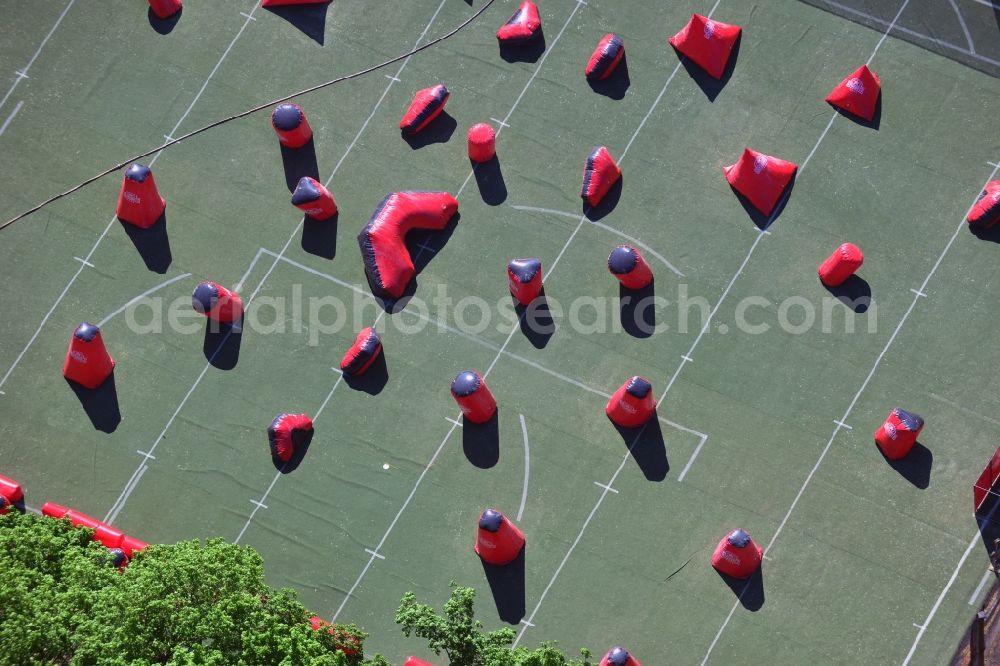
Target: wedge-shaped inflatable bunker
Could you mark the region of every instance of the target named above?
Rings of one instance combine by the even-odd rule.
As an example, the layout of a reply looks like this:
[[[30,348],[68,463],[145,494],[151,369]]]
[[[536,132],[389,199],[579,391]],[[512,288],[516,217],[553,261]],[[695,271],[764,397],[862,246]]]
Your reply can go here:
[[[116,363],[107,350],[98,327],[84,321],[75,329],[64,360],[63,373],[64,377],[88,389],[94,389],[101,385],[111,374]]]
[[[653,274],[648,264],[638,250],[630,245],[620,245],[613,250],[609,256],[607,264],[610,272],[618,279],[622,286],[628,289],[638,290],[647,287],[653,280]]]
[[[512,294],[521,305],[528,305],[539,295],[542,289],[542,266],[540,260],[536,258],[514,259],[508,262],[507,268],[509,287]]]
[[[606,405],[606,415],[617,425],[629,428],[641,426],[654,416],[656,407],[656,401],[653,395],[651,385],[648,380],[640,376],[633,376],[622,385],[611,397]]]
[[[581,196],[590,207],[596,207],[621,177],[621,170],[605,146],[599,146],[594,149],[587,159],[583,175],[583,180],[581,192]]]
[[[717,80],[721,79],[726,69],[733,49],[741,33],[742,27],[715,21],[699,14],[693,14],[690,20],[683,29],[668,39],[669,43],[682,54],[691,60]]]
[[[463,412],[464,418],[473,423],[481,424],[491,420],[497,408],[496,400],[486,385],[485,381],[479,373],[473,370],[467,370],[458,374],[451,384],[451,393]]]
[[[399,124],[400,129],[406,134],[416,134],[429,125],[436,117],[442,113],[449,98],[450,94],[447,88],[441,83],[434,86],[419,90],[415,95],[408,109],[402,118]]]
[[[501,44],[521,44],[535,39],[541,32],[541,20],[536,4],[530,0],[524,0],[518,9],[496,33],[497,38]]]
[[[372,364],[382,351],[381,339],[374,327],[366,327],[359,332],[353,344],[343,357],[340,364],[340,368],[345,376],[358,376],[364,373]]]
[[[620,36],[614,33],[607,33],[600,41],[591,55],[585,70],[585,75],[588,80],[597,81],[607,79],[619,65],[625,53],[624,42]]]
[[[842,284],[861,267],[864,258],[861,249],[851,243],[843,243],[818,267],[818,274],[821,281],[826,287],[836,287]]]
[[[747,579],[759,568],[763,554],[762,549],[755,543],[747,532],[739,528],[734,530],[720,541],[711,558],[711,565],[719,572],[737,579]]]
[[[231,323],[241,320],[243,315],[243,304],[239,295],[214,282],[204,281],[197,285],[192,294],[192,307],[198,312],[211,319],[224,323]]]
[[[754,207],[765,215],[770,215],[778,204],[786,188],[793,178],[797,170],[796,164],[746,148],[737,162],[724,168],[725,177],[732,187],[749,200]]]
[[[124,175],[116,208],[116,217],[121,220],[139,228],[148,228],[154,225],[163,213],[165,208],[165,201],[158,192],[152,172],[147,166],[136,163],[130,166]]]
[[[154,14],[161,20],[168,18],[182,9],[182,0],[148,0],[149,5]]]
[[[619,646],[614,646],[602,659],[599,666],[643,666],[640,662],[623,647]]]
[[[287,148],[296,149],[306,145],[312,137],[313,133],[303,110],[299,105],[292,103],[283,103],[274,109],[271,118],[272,125],[278,137],[280,143]]]
[[[295,453],[295,448],[301,437],[313,430],[312,420],[304,414],[279,414],[272,422],[267,430],[268,439],[272,455],[284,462],[288,462]]]
[[[883,424],[875,431],[875,440],[883,454],[890,460],[897,460],[906,456],[913,447],[924,425],[924,419],[918,414],[906,411],[897,407],[892,410]]]
[[[863,65],[846,78],[829,93],[825,100],[836,108],[854,115],[870,122],[874,117],[880,92],[880,81],[877,75],[869,69],[867,65]]]
[[[415,275],[415,269],[404,242],[406,234],[413,229],[443,230],[458,210],[458,202],[453,196],[445,192],[396,192],[385,197],[376,209],[358,237],[366,274],[374,291],[399,299]]]
[[[987,229],[993,227],[1000,219],[1000,180],[993,180],[987,184],[967,217],[967,221],[972,229]]]
[[[525,538],[522,532],[499,511],[494,509],[487,509],[481,514],[478,525],[476,544],[474,549],[483,561],[489,564],[500,566],[508,564],[518,557],[525,544]]]
[[[315,179],[304,175],[299,181],[292,195],[291,203],[311,218],[318,221],[326,220],[337,214],[338,210],[334,198],[327,188]]]

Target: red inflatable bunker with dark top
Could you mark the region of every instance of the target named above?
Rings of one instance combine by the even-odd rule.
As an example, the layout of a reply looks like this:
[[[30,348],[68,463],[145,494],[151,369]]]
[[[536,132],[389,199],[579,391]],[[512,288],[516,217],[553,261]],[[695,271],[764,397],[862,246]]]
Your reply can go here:
[[[613,250],[609,256],[607,263],[609,270],[621,284],[626,289],[638,290],[647,287],[653,280],[652,271],[638,249],[629,245],[620,245]]]
[[[284,462],[288,462],[295,453],[296,446],[301,442],[301,438],[312,432],[313,426],[311,419],[304,414],[280,414],[274,418],[267,431],[270,449],[273,456]]]
[[[486,123],[479,123],[474,125],[469,129],[467,137],[469,159],[476,163],[483,163],[492,160],[495,156],[495,145],[496,133],[492,126]]]
[[[0,495],[13,504],[23,500],[23,491],[21,485],[17,482],[5,476],[0,475]]]
[[[837,287],[844,283],[863,263],[863,253],[857,246],[851,243],[843,243],[818,267],[818,274],[821,281],[826,287]]]
[[[519,304],[526,306],[530,304],[540,293],[542,289],[542,266],[540,260],[536,258],[514,259],[508,262],[507,271],[510,291]]]
[[[416,271],[404,242],[406,234],[413,229],[443,230],[458,210],[458,202],[453,196],[445,192],[396,192],[384,198],[358,236],[358,240],[367,277],[374,291],[400,299]]]
[[[63,367],[63,374],[65,378],[89,389],[94,389],[101,385],[112,373],[116,363],[105,347],[99,328],[84,321],[75,329],[68,348]]]
[[[500,566],[507,565],[518,557],[525,544],[525,538],[521,531],[500,512],[494,509],[487,509],[481,514],[478,525],[477,538],[474,549],[483,561],[489,564]]]
[[[602,659],[599,666],[642,666],[641,662],[628,652],[628,650],[620,646],[614,646]]]
[[[324,620],[317,615],[314,615],[309,618],[311,628],[316,631],[325,630],[336,639],[336,649],[349,657],[358,655],[361,649],[361,642],[359,638],[334,626],[329,622]]]
[[[581,196],[590,207],[596,207],[621,177],[621,170],[605,146],[599,146],[594,149],[587,159],[583,175],[583,182],[581,192]]]
[[[726,69],[733,49],[741,33],[742,27],[715,21],[699,14],[693,14],[690,20],[683,29],[668,39],[669,43],[682,54],[691,60],[717,80],[721,79]]]
[[[497,38],[501,44],[520,44],[534,39],[541,34],[541,21],[537,6],[530,0],[524,0],[518,9],[496,33]]]
[[[886,420],[875,432],[875,439],[884,456],[891,460],[897,460],[906,456],[913,447],[924,425],[924,420],[920,415],[897,408],[892,410]]]
[[[436,117],[442,113],[449,98],[450,94],[447,88],[441,83],[434,86],[419,90],[416,94],[399,124],[400,130],[409,135],[418,133],[430,124]]]
[[[600,81],[610,77],[625,55],[624,42],[620,36],[614,33],[608,33],[602,38],[589,58],[585,71],[586,78],[591,81]]]
[[[967,218],[968,223],[972,229],[988,229],[994,226],[1000,219],[1000,180],[989,181],[982,191]]]
[[[408,656],[403,666],[435,666],[429,662],[419,659],[413,656]]]
[[[746,148],[737,162],[724,168],[725,177],[731,186],[750,201],[755,208],[765,215],[770,215],[778,204],[786,188],[793,178],[797,170],[796,164]]]
[[[372,364],[381,352],[382,348],[380,336],[373,327],[366,327],[359,332],[353,344],[341,360],[340,367],[344,375],[349,377],[363,374]]]
[[[271,116],[271,122],[281,144],[287,148],[296,149],[306,145],[312,137],[312,131],[302,108],[295,103],[283,103],[275,108]]]
[[[862,65],[833,89],[824,100],[835,107],[870,122],[874,117],[880,92],[880,81],[877,75],[869,69],[867,65]]]
[[[165,209],[165,200],[160,196],[151,171],[147,166],[135,163],[128,168],[124,176],[116,208],[116,217],[122,221],[140,228],[148,228],[154,225],[162,215]]]
[[[157,17],[162,20],[170,17],[182,9],[182,0],[148,0],[150,8]]]
[[[192,307],[198,312],[213,320],[223,323],[231,323],[241,320],[243,316],[243,305],[241,299],[237,294],[214,282],[204,281],[197,285],[192,294]]]
[[[648,380],[640,376],[633,376],[622,385],[611,397],[605,406],[606,415],[617,425],[628,428],[641,426],[654,416],[656,408],[656,400],[652,393],[652,387]]]
[[[327,188],[317,180],[308,176],[303,176],[299,181],[292,195],[291,203],[302,211],[312,219],[319,221],[327,220],[337,214],[338,210],[334,198]]]
[[[496,400],[488,388],[482,376],[474,370],[468,370],[458,374],[451,384],[451,393],[461,409],[465,419],[477,424],[485,423],[492,418],[497,408]]]
[[[748,579],[760,566],[764,552],[752,539],[746,531],[738,528],[734,530],[720,541],[711,558],[711,565],[719,572],[737,579]]]

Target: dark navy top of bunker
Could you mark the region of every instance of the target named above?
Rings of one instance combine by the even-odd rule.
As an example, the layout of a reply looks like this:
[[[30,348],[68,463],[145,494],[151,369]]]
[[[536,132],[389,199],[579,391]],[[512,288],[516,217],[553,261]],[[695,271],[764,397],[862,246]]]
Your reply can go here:
[[[895,410],[897,416],[910,432],[915,432],[923,427],[924,421],[922,417],[915,413],[906,411],[897,407]]]
[[[451,390],[454,395],[462,397],[469,396],[480,388],[481,381],[478,375],[474,371],[468,370],[457,375],[451,386]]]
[[[314,183],[314,180],[306,175],[299,180],[291,200],[292,205],[299,205],[315,201],[320,198],[321,193]]]
[[[630,656],[627,650],[621,647],[615,647],[608,653],[608,664],[615,666],[626,666],[630,658]]]
[[[626,389],[629,394],[637,398],[645,398],[651,389],[651,384],[642,377],[636,376],[631,378]]]
[[[100,330],[97,326],[84,321],[74,330],[74,336],[78,339],[85,342],[90,342],[99,334]]]
[[[272,115],[272,122],[275,127],[282,130],[292,130],[296,128],[301,124],[302,116],[300,109],[296,105],[290,104],[282,104],[276,108]]]
[[[501,513],[492,509],[487,509],[481,516],[479,522],[479,527],[493,533],[497,533],[502,523],[503,517]]]
[[[207,282],[202,282],[197,286],[192,295],[192,305],[197,312],[204,313],[210,311],[214,306],[218,297],[218,291],[213,283]]]
[[[741,548],[747,547],[751,539],[749,535],[743,529],[735,529],[727,538],[729,544],[736,547]]]
[[[615,248],[610,255],[608,261],[608,265],[611,271],[616,274],[626,274],[632,271],[638,262],[633,248],[623,245]]]
[[[125,176],[130,180],[137,182],[144,182],[146,178],[152,171],[147,166],[137,163],[133,163],[128,169]]]
[[[512,260],[508,263],[508,267],[512,274],[522,283],[528,283],[532,281],[541,268],[541,263],[539,259],[535,258],[519,259]]]

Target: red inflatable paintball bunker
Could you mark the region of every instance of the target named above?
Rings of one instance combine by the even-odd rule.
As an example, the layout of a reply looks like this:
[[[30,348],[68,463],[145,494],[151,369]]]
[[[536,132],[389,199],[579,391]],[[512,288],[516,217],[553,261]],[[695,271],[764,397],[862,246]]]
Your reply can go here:
[[[605,412],[609,419],[616,424],[623,427],[630,428],[641,426],[654,416],[656,408],[656,400],[652,393],[652,387],[648,380],[640,376],[633,376],[622,385],[611,397],[606,405]]]
[[[403,666],[435,666],[429,662],[419,659],[413,656],[408,656]]]
[[[415,275],[415,268],[404,243],[405,235],[412,229],[443,230],[458,210],[458,201],[451,195],[444,192],[397,192],[384,197],[358,236],[358,240],[367,277],[374,291],[399,298],[403,295],[407,285]]]
[[[913,447],[924,425],[924,420],[919,414],[908,412],[897,407],[892,410],[886,420],[875,432],[875,441],[886,458],[893,460],[897,460],[906,456]]]
[[[116,363],[105,347],[99,328],[91,323],[83,322],[75,329],[66,354],[63,367],[63,377],[89,389],[94,389],[101,385],[112,373]]]
[[[615,646],[601,659],[600,666],[642,666],[640,662],[623,647]]]
[[[720,80],[725,72],[733,49],[741,33],[742,27],[712,20],[699,14],[693,14],[690,20],[681,31],[668,39],[669,43],[684,56],[690,59],[716,80]]]
[[[478,525],[476,544],[474,550],[484,562],[492,565],[503,566],[508,564],[518,557],[525,544],[524,534],[500,512],[494,509],[487,509],[481,514]]]
[[[581,192],[581,196],[590,207],[596,207],[621,177],[621,170],[605,146],[598,146],[588,156],[583,174],[583,182]]]
[[[449,98],[450,94],[447,88],[442,84],[437,84],[431,87],[419,90],[416,94],[399,124],[400,130],[404,133],[410,135],[416,134],[425,128],[438,116],[442,113]]]
[[[602,38],[589,58],[585,71],[586,78],[591,81],[599,81],[604,80],[611,76],[620,63],[625,53],[624,42],[620,36],[614,33],[608,33]]]
[[[539,295],[542,289],[542,268],[540,260],[536,258],[514,259],[508,262],[507,270],[510,292],[521,305],[528,305]]]
[[[353,344],[343,357],[340,364],[340,368],[344,375],[349,377],[362,375],[372,364],[382,351],[381,339],[374,327],[366,327],[358,333]]]
[[[136,163],[128,168],[124,176],[116,208],[116,217],[122,221],[140,228],[148,228],[154,225],[162,215],[165,209],[165,201],[159,194],[151,170],[146,166]]]
[[[474,370],[468,370],[458,374],[451,384],[451,392],[463,413],[465,419],[477,424],[485,423],[491,419],[495,413],[497,408],[496,400],[488,388],[482,376]]]
[[[871,121],[874,117],[880,92],[880,81],[877,75],[869,69],[867,65],[863,65],[846,78],[829,93],[824,100],[837,108],[867,121]]]
[[[7,513],[10,507],[23,500],[23,491],[19,483],[7,477],[0,475],[0,514]]]
[[[970,228],[978,230],[992,228],[1000,219],[1000,179],[988,183],[982,191],[967,218]]]
[[[315,179],[304,175],[299,181],[292,195],[291,203],[302,211],[312,219],[319,221],[327,220],[337,214],[338,210],[334,198],[327,188]]]
[[[198,312],[215,321],[228,324],[241,320],[243,315],[243,305],[241,299],[237,294],[214,282],[204,281],[197,285],[192,294],[192,307]]]
[[[154,14],[161,20],[168,18],[182,9],[182,0],[149,0],[149,5]]]
[[[76,527],[84,527],[94,530],[93,539],[99,542],[111,552],[114,565],[119,568],[123,568],[133,556],[135,552],[146,548],[148,544],[132,537],[125,535],[115,528],[75,509],[69,508],[50,502],[46,502],[41,509],[43,515],[57,519],[67,518]]]
[[[284,103],[275,108],[271,116],[271,122],[281,145],[293,149],[299,148],[307,144],[312,137],[312,131],[302,108],[294,103]]]
[[[261,6],[264,7],[289,6],[294,5],[319,4],[328,4],[331,0],[263,0]]]
[[[760,565],[763,557],[763,551],[744,530],[739,528],[734,530],[720,541],[711,558],[711,566],[722,574],[739,579],[746,579],[753,575]]]
[[[778,204],[786,188],[793,178],[797,170],[796,164],[746,148],[737,162],[724,168],[725,177],[731,186],[750,201],[755,208],[765,215],[770,215]]]
[[[303,437],[312,432],[313,424],[310,418],[304,414],[286,414],[276,416],[267,429],[269,444],[272,456],[284,462],[288,462],[294,456],[296,446],[301,442]]]
[[[336,650],[343,652],[346,656],[350,657],[358,655],[361,648],[361,643],[358,637],[340,629],[316,615],[314,615],[309,618],[310,625],[313,630],[319,631],[324,629],[332,636],[334,636],[336,643]]]
[[[628,245],[620,245],[613,250],[609,256],[607,263],[609,270],[621,284],[626,289],[638,290],[647,287],[653,280],[653,274],[646,261],[635,247]]]
[[[863,253],[857,246],[851,243],[843,243],[818,267],[818,274],[821,281],[826,287],[837,287],[844,283],[863,263]]]
[[[541,21],[537,6],[530,0],[524,0],[518,9],[498,31],[496,35],[501,45],[513,45],[525,43],[538,37],[541,33]]]
[[[469,159],[476,163],[482,163],[487,162],[494,158],[495,154],[495,141],[496,135],[492,126],[486,123],[479,123],[474,125],[469,129],[467,137]]]

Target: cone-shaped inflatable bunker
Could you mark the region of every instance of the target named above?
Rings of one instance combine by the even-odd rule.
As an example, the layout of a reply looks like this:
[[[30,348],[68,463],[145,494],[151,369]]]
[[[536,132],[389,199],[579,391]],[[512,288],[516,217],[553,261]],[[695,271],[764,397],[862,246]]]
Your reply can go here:
[[[863,263],[863,253],[857,246],[851,243],[843,243],[818,267],[818,274],[821,281],[826,287],[837,287],[844,283]]]
[[[732,187],[749,200],[755,208],[765,215],[771,215],[797,170],[796,164],[746,148],[737,162],[724,168],[725,177]]]
[[[542,289],[542,266],[540,260],[536,258],[514,259],[508,262],[507,269],[509,285],[512,296],[522,305],[528,305],[539,295]]]
[[[341,360],[340,367],[344,375],[349,377],[362,375],[372,364],[382,351],[381,339],[374,327],[366,327],[359,332],[353,344]]]
[[[621,177],[621,170],[605,146],[599,146],[594,149],[587,159],[584,170],[581,196],[590,207],[596,207]]]
[[[726,69],[733,49],[741,33],[742,27],[715,21],[699,14],[693,14],[690,20],[681,31],[668,39],[669,43],[682,54],[691,60],[717,80],[721,79]]]
[[[615,646],[609,650],[607,654],[601,659],[600,666],[642,666],[640,662],[623,647],[619,646]]]
[[[494,158],[495,154],[495,147],[496,133],[492,126],[486,123],[479,123],[474,125],[469,129],[467,137],[469,159],[476,163],[482,163],[487,162]]]
[[[829,93],[825,100],[836,108],[854,115],[870,122],[874,117],[880,92],[880,81],[877,75],[869,69],[867,65],[863,65],[846,78]]]
[[[624,288],[636,290],[646,288],[653,280],[653,275],[649,266],[641,254],[635,247],[628,245],[620,245],[613,250],[609,256],[607,264],[610,272],[617,278]]]
[[[165,206],[165,201],[158,192],[153,175],[149,167],[136,163],[130,166],[124,176],[116,208],[116,216],[121,220],[139,228],[148,228],[154,225],[164,212]]]
[[[747,579],[757,570],[761,563],[763,551],[752,539],[746,531],[738,528],[734,530],[720,541],[711,558],[711,565],[719,572],[738,579]]]
[[[987,229],[993,227],[1000,219],[1000,180],[989,181],[982,191],[967,218],[968,223],[972,229]]]
[[[608,417],[616,424],[623,427],[637,427],[642,425],[655,415],[656,403],[650,382],[641,376],[633,376],[622,385],[611,397],[607,403],[605,411]]]
[[[170,17],[182,9],[182,0],[148,0],[148,4],[155,15],[162,20]]]
[[[497,38],[501,44],[520,44],[533,40],[541,34],[541,21],[537,6],[530,0],[524,0],[518,9],[496,33]]]
[[[293,149],[299,148],[307,144],[312,137],[312,131],[302,108],[295,103],[284,103],[275,108],[271,117],[272,126],[277,134],[280,143],[285,147]]]
[[[318,221],[326,220],[337,214],[338,210],[334,198],[327,188],[318,181],[308,176],[303,176],[299,181],[292,195],[291,203],[311,218]]]
[[[198,312],[213,320],[225,323],[231,323],[241,320],[243,315],[243,306],[241,298],[235,293],[214,282],[204,281],[197,285],[192,294],[192,307]]]
[[[525,544],[525,538],[521,531],[500,512],[494,509],[487,509],[482,513],[478,525],[477,538],[474,550],[485,563],[501,566],[508,564],[518,556]]]
[[[458,374],[451,384],[451,393],[461,409],[465,418],[474,423],[480,424],[485,423],[492,418],[497,408],[496,400],[488,388],[482,376],[474,370],[468,370]]]
[[[305,436],[313,430],[312,420],[304,414],[279,414],[272,422],[267,430],[270,449],[273,456],[284,462],[290,460],[295,453],[296,446],[301,442],[301,438]]]
[[[600,81],[610,77],[625,55],[624,42],[620,36],[614,33],[608,33],[602,38],[589,58],[585,71],[586,78],[591,81]]]
[[[418,133],[430,124],[436,117],[442,113],[449,98],[450,94],[447,88],[442,84],[438,84],[431,87],[419,90],[415,95],[399,124],[400,129],[405,133],[410,135]]]
[[[875,439],[882,453],[890,460],[896,460],[905,457],[913,447],[924,425],[924,419],[918,414],[906,411],[897,407],[892,410],[886,420],[875,432]]]
[[[415,268],[404,243],[405,235],[412,229],[443,230],[458,210],[458,202],[453,196],[445,192],[397,192],[384,197],[358,236],[359,243],[367,277],[374,291],[397,298],[403,295],[408,284],[415,275]]]
[[[89,389],[97,388],[110,376],[115,366],[115,362],[107,350],[103,341],[100,330],[97,326],[84,322],[75,329],[68,348],[63,367],[63,374],[65,378]]]

